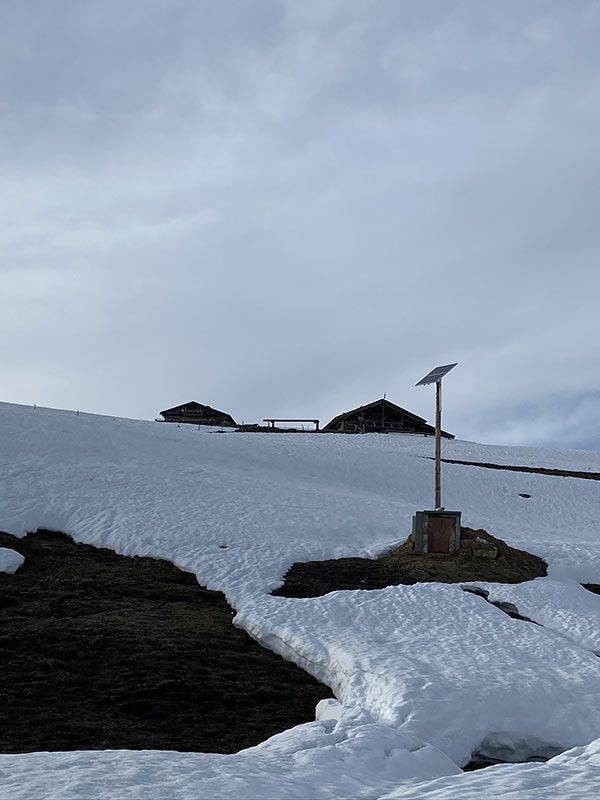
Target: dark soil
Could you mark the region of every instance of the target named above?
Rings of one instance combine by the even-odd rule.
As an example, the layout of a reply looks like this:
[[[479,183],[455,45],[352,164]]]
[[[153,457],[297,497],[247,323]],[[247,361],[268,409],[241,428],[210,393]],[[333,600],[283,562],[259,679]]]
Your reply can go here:
[[[201,588],[193,576],[160,559],[123,557],[110,550],[78,544],[62,533],[39,531],[20,540],[0,532],[0,545],[24,554],[26,561],[14,576],[0,572],[0,753],[86,749],[153,749],[231,753],[256,744],[293,725],[314,719],[315,704],[332,693],[302,670],[265,649],[231,623],[233,613],[221,593]]]
[[[596,584],[582,584],[583,588],[593,593],[600,595],[600,585]]]
[[[455,556],[449,556],[415,553],[410,540],[376,559],[346,558],[293,564],[284,577],[284,584],[272,592],[273,595],[292,597],[315,597],[339,589],[379,589],[392,585],[434,581],[446,583],[481,581],[508,583],[517,583],[546,575],[548,566],[541,558],[509,546],[503,541],[494,537],[485,531],[461,528],[461,549]],[[493,559],[477,557],[473,555],[473,542],[477,537],[485,539],[497,548],[497,557]]]

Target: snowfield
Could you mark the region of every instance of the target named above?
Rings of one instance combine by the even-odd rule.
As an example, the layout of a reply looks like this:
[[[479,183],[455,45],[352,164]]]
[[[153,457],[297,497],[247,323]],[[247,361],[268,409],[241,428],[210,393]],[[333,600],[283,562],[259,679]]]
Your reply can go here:
[[[463,525],[481,528],[547,560],[550,575],[519,585],[475,583],[489,592],[489,600],[509,602],[539,625],[513,619],[458,584],[419,584],[372,591],[334,592],[319,598],[295,599],[270,596],[292,562],[348,556],[373,556],[407,538],[414,512],[432,506],[433,439],[411,436],[236,433],[0,404],[0,529],[19,536],[40,527],[61,530],[86,543],[112,548],[121,554],[163,557],[196,574],[200,584],[223,591],[237,612],[234,622],[263,644],[295,662],[333,688],[338,701],[321,701],[314,722],[298,726],[235,755],[118,751],[0,755],[2,798],[395,798],[592,798],[600,793],[600,597],[580,587],[581,583],[600,583],[600,482],[447,464],[443,473],[444,506],[463,511]],[[486,446],[462,441],[443,441],[444,456],[460,460],[600,472],[600,453]],[[475,753],[514,762],[534,757],[551,758],[545,763],[510,763],[471,773],[460,772]],[[0,551],[0,569],[18,569],[14,557]]]

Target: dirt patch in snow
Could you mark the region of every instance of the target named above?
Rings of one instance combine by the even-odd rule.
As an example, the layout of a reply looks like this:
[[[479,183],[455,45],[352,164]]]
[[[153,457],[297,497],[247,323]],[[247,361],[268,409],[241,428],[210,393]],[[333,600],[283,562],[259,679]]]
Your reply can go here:
[[[582,584],[583,588],[595,594],[600,595],[600,585],[598,584]]]
[[[519,583],[547,574],[547,565],[541,558],[510,546],[483,530],[461,528],[461,550],[454,556],[422,554],[413,552],[410,538],[399,547],[385,553],[376,559],[346,558],[293,564],[284,577],[284,584],[272,592],[273,596],[310,597],[320,596],[335,590],[352,589],[378,589],[393,585],[435,581],[446,583],[477,581],[509,583]],[[477,538],[486,540],[496,551],[496,558],[477,556]]]
[[[86,749],[151,749],[230,753],[259,743],[274,734],[299,723],[314,720],[315,704],[332,692],[296,666],[265,649],[231,623],[234,613],[220,593],[200,587],[194,576],[161,559],[120,557],[115,551],[78,544],[62,533],[39,531],[20,540],[0,532],[0,546],[13,548],[25,556],[25,562],[15,575],[0,573],[0,753]]]

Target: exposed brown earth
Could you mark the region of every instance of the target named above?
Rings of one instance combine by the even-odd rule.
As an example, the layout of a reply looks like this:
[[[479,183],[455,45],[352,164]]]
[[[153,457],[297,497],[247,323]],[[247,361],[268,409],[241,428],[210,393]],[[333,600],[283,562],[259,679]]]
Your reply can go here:
[[[161,559],[123,557],[110,550],[78,544],[62,533],[39,531],[20,540],[0,532],[0,546],[11,548],[25,555],[25,563],[13,576],[0,572],[0,753],[86,749],[152,749],[230,753],[255,744],[293,725],[314,719],[315,704],[332,693],[302,670],[265,649],[232,624],[233,612],[222,594],[199,586],[194,576]]]
[[[598,584],[582,584],[583,588],[593,593],[600,595],[600,585]]]
[[[200,587],[194,577],[159,559],[118,556],[114,551],[78,544],[62,533],[39,531],[20,540],[0,532],[0,546],[13,548],[25,556],[25,562],[15,575],[0,573],[0,753],[89,749],[151,749],[229,753],[251,746],[288,727],[314,719],[315,704],[332,693],[303,671],[260,646],[230,622],[234,613],[220,593]],[[474,581],[519,582],[547,574],[544,560],[511,547],[484,531],[461,528],[462,550],[455,556],[414,554],[410,540],[374,560],[355,558],[292,565],[275,596],[313,597],[338,589],[377,589],[390,585],[432,581],[449,583]],[[521,619],[516,610],[500,606],[504,612]],[[488,762],[473,762],[466,769],[488,766]],[[585,587],[600,592],[600,586]]]
[[[448,556],[413,553],[411,540],[375,559],[347,558],[293,564],[284,577],[284,584],[271,594],[290,597],[310,597],[319,596],[335,590],[346,589],[378,589],[393,585],[436,581],[446,583],[477,581],[509,583],[519,583],[547,574],[547,565],[541,558],[510,546],[483,530],[461,528],[461,549],[455,556]],[[477,556],[478,546],[477,539],[484,539],[496,552],[496,558]]]

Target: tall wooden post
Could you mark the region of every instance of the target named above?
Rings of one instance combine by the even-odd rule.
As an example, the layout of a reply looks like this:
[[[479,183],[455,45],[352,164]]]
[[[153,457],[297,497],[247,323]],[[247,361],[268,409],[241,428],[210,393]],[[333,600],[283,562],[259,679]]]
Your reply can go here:
[[[436,412],[435,435],[435,493],[434,510],[442,509],[441,502],[441,390],[442,378],[452,369],[458,364],[456,363],[440,366],[435,368],[417,383],[416,386],[427,385],[434,383],[436,384]]]
[[[441,508],[441,391],[442,383],[439,379],[436,383],[436,406],[435,439],[435,494],[434,509],[437,510]]]

